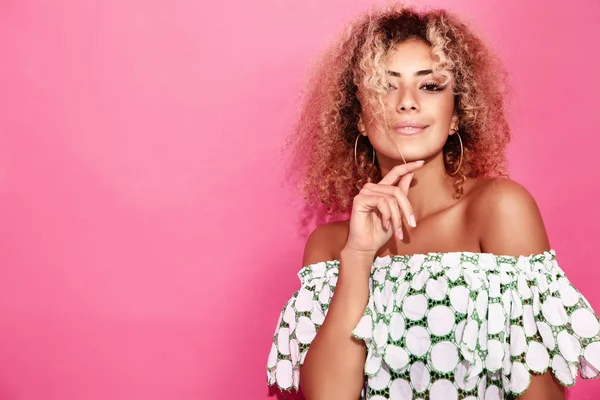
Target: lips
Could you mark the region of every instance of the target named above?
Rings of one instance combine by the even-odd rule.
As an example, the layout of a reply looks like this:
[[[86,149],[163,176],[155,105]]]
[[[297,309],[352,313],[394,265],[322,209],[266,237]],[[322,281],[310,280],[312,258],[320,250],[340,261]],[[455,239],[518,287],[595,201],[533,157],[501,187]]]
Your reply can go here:
[[[404,121],[398,123],[394,125],[394,129],[396,133],[407,135],[413,135],[417,134],[421,132],[429,126],[429,125],[420,123],[416,121]]]

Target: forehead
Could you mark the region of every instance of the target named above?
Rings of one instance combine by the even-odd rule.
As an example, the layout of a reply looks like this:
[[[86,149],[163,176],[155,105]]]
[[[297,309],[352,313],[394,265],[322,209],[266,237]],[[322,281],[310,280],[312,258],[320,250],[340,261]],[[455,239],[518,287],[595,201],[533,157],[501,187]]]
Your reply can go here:
[[[385,64],[388,69],[399,72],[402,74],[427,69],[432,69],[434,62],[431,52],[431,47],[427,44],[420,40],[413,39],[401,43],[395,46],[387,55]]]

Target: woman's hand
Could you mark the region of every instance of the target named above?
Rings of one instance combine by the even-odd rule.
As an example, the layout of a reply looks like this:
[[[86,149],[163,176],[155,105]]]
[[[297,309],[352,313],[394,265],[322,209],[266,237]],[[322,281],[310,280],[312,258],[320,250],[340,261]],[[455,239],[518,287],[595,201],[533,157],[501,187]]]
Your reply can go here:
[[[353,253],[373,256],[391,237],[394,232],[401,241],[403,236],[402,229],[402,214],[410,226],[416,227],[412,207],[407,198],[408,191],[413,177],[412,172],[424,165],[423,160],[395,166],[379,183],[367,183],[354,199],[350,220],[349,235],[344,249]]]

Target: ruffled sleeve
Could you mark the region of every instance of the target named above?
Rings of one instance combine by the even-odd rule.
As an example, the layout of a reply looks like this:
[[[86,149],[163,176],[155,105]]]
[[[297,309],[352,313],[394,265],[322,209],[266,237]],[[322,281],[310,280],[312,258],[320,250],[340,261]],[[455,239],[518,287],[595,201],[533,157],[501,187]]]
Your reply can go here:
[[[339,268],[339,261],[329,261],[306,266],[299,271],[298,275],[301,282],[301,287],[284,306],[277,325],[267,363],[268,385],[276,385],[283,390],[299,389],[299,367],[303,362],[309,347],[325,318],[337,280]]]
[[[367,350],[365,369],[367,383],[365,397],[370,398],[385,393],[384,398],[406,398],[393,393],[412,393],[415,398],[428,393],[431,400],[456,398],[459,389],[464,397],[501,399],[510,394],[521,395],[529,386],[533,375],[551,371],[563,386],[572,386],[579,374],[584,380],[600,376],[600,325],[598,317],[582,294],[573,286],[557,263],[554,250],[541,254],[517,257],[465,252],[420,254],[409,256],[382,257],[375,260],[371,273],[369,301],[362,318],[353,331],[355,337],[364,340]],[[337,280],[339,260],[306,266],[299,273],[301,287],[285,305],[279,319],[267,365],[268,382],[285,390],[298,389],[300,367],[311,343],[325,318]]]
[[[570,386],[574,384],[579,372],[583,379],[598,378],[600,367],[600,324],[597,316],[584,296],[573,286],[557,263],[554,250],[546,253],[517,259],[497,257],[495,280],[487,279],[487,296],[479,295],[475,300],[475,307],[470,310],[469,322],[476,321],[479,335],[486,343],[481,350],[482,361],[488,373],[502,372],[502,385],[505,392],[520,396],[529,386],[532,375],[551,371],[563,386]],[[464,332],[462,339],[464,355],[475,354],[468,342],[473,340]]]
[[[450,392],[461,389],[465,395],[488,399],[500,399],[509,394],[520,395],[529,387],[533,375],[551,371],[563,386],[573,386],[578,375],[585,379],[598,378],[600,367],[600,324],[597,316],[584,296],[573,286],[557,263],[554,250],[541,254],[517,257],[478,253],[455,253],[403,256],[376,260],[372,273],[372,290],[366,312],[353,334],[364,340],[367,346],[366,374],[373,392],[389,388],[394,376],[402,376],[410,365],[408,385],[414,394],[429,391],[432,399],[454,398]],[[433,374],[451,374],[453,388],[440,398],[442,380],[434,381]]]

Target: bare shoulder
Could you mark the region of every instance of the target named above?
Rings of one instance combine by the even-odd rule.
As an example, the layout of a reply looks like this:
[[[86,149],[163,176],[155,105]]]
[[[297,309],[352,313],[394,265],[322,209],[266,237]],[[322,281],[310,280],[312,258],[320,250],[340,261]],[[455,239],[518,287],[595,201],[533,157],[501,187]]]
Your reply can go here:
[[[549,244],[542,216],[536,201],[529,191],[522,185],[510,179],[482,179],[475,183],[470,193],[468,217],[474,221],[474,227],[478,230],[482,251],[497,254],[518,256],[536,254],[549,250]]]
[[[305,246],[303,260],[303,265],[308,265],[323,261],[329,261],[339,259],[339,255],[347,240],[349,229],[349,221],[338,221],[325,224],[315,228],[308,238]]]
[[[521,184],[510,179],[500,178],[491,178],[487,179],[478,179],[472,186],[470,193],[470,207],[479,212],[482,208],[487,212],[495,210],[504,212],[511,211],[519,212],[525,209],[532,210],[532,208],[537,209],[537,205],[531,193]]]

